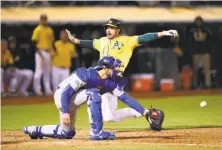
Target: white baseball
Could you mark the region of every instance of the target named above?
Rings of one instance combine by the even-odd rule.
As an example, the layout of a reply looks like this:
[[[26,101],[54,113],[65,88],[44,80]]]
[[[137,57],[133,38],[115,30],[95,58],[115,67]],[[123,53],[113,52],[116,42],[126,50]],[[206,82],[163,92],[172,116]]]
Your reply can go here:
[[[200,104],[200,107],[203,108],[207,105],[206,101],[202,101]]]

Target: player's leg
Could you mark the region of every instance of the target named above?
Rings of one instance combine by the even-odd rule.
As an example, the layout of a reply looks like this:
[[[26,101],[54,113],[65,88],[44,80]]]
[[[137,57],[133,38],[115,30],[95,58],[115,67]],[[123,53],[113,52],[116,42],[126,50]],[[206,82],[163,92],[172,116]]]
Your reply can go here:
[[[43,51],[42,55],[43,54],[45,59],[44,64],[44,68],[43,79],[43,83],[45,91],[46,96],[47,95],[51,95],[52,93],[51,86],[50,82],[51,83],[50,77],[51,71],[51,57],[49,53],[44,51]]]
[[[204,68],[205,82],[205,86],[209,88],[211,87],[211,74],[210,69],[211,63],[211,59],[209,54],[204,54],[203,56]]]
[[[60,119],[60,125],[47,125],[41,126],[41,134],[45,137],[57,138],[64,139],[70,139],[74,137],[75,133],[75,127],[76,115],[78,107],[79,106],[74,105],[74,103],[71,103],[70,106],[69,110],[70,110],[69,114],[70,114],[71,121],[70,125],[64,125],[63,122],[63,114],[61,110],[61,97],[62,91],[61,89],[57,89],[54,95],[54,100],[57,107],[59,111]],[[72,101],[73,101],[72,97],[71,100]]]
[[[28,96],[28,94],[27,90],[32,80],[33,76],[33,71],[29,69],[24,69],[20,70],[21,73],[23,78],[22,83],[20,86],[20,90],[19,88],[20,93],[24,95],[24,96]]]
[[[4,76],[4,70],[5,69],[1,68],[1,93],[4,93],[4,78],[3,80]]]
[[[58,88],[58,85],[62,82],[60,78],[61,78],[61,71],[58,67],[52,66],[52,85],[54,93]]]
[[[62,109],[59,109],[60,121],[60,125],[48,125],[38,126],[39,130],[39,135],[43,137],[57,138],[64,139],[72,139],[74,136],[76,132],[75,131],[75,126],[74,128],[76,117],[76,115],[78,107],[76,106],[70,108],[73,110],[70,110],[69,114],[70,114],[71,121],[70,125],[64,125],[63,122],[63,114],[61,110]]]
[[[30,134],[29,135],[32,139],[36,139],[40,138],[40,139],[44,137],[56,138],[63,139],[72,139],[75,135],[76,132],[75,131],[74,125],[76,116],[77,108],[77,107],[72,111],[70,111],[71,123],[70,125],[64,125],[63,122],[63,114],[61,110],[59,110],[60,118],[61,125],[52,125],[34,126],[28,126],[23,128],[23,132],[26,134]]]
[[[35,55],[35,71],[33,81],[33,86],[35,93],[35,94],[39,95],[43,95],[41,91],[41,79],[43,72],[43,61],[39,54],[36,52]],[[41,54],[41,51],[40,52]]]
[[[102,107],[103,121],[114,122],[119,122],[124,120],[128,118],[137,118],[143,116],[140,113],[135,110],[131,108],[127,108],[117,109],[118,108],[117,103],[118,105],[118,98],[110,93],[106,93],[102,95]]]
[[[201,55],[197,54],[193,55],[193,74],[194,72],[193,79],[193,85],[196,89],[197,83],[197,75],[199,67],[199,66],[201,59]]]
[[[60,78],[61,82],[70,76],[70,69],[68,68],[64,69],[63,70],[61,73],[61,80]]]
[[[21,77],[22,76],[19,70],[17,68],[14,72],[6,71],[7,75],[7,77],[8,75],[10,79],[9,83],[8,92],[13,93],[15,93],[17,89],[18,85],[18,81]]]
[[[98,89],[94,88],[90,89],[87,89],[88,101],[87,100],[88,107],[87,112],[88,110],[89,120],[91,124],[90,139],[93,140],[102,140],[109,139],[111,140],[115,138],[115,137],[114,133],[108,132],[102,130],[103,128],[103,124],[101,108],[101,96]]]
[[[29,136],[33,139],[41,138],[46,137],[54,138],[67,139],[71,139],[74,137],[75,133],[74,127],[76,118],[76,113],[78,108],[76,105],[72,104],[71,103],[70,110],[71,124],[67,126],[66,127],[63,123],[63,114],[61,110],[61,97],[62,91],[63,90],[59,89],[55,92],[54,96],[54,100],[57,107],[59,111],[60,119],[60,125],[50,125],[36,126],[32,126],[24,127],[23,130],[25,134],[29,134]]]

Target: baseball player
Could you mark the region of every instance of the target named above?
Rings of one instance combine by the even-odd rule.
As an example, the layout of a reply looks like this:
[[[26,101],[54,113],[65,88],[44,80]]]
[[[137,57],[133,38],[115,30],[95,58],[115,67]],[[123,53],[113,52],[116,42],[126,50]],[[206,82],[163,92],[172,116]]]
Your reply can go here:
[[[52,46],[54,39],[54,33],[52,29],[47,23],[47,16],[46,14],[42,14],[40,17],[40,23],[34,30],[32,36],[32,41],[35,51],[36,49],[35,60],[35,65],[34,82],[33,84],[36,95],[43,95],[42,91],[41,90],[41,78],[43,74],[43,82],[45,93],[45,95],[51,95],[52,93],[50,82],[51,66],[51,55],[53,51],[53,44]]]
[[[104,28],[106,33],[106,37],[101,37],[100,39],[88,40],[81,40],[72,36],[70,32],[67,29],[67,33],[69,37],[69,38],[72,42],[81,46],[84,47],[92,48],[99,51],[100,53],[100,58],[104,56],[112,56],[119,59],[123,62],[124,66],[120,68],[123,73],[128,64],[133,52],[134,48],[140,45],[153,40],[166,36],[171,36],[175,37],[179,35],[178,34],[176,30],[172,30],[154,33],[147,33],[142,35],[136,36],[121,36],[120,33],[120,21],[116,19],[110,18],[106,24],[104,24]],[[115,122],[122,121],[127,118],[136,117],[141,117],[142,115],[133,109],[129,108],[126,108],[117,110],[117,97],[109,93],[107,93],[102,95],[102,99],[103,103],[102,104],[104,121],[110,121]]]
[[[70,70],[72,59],[77,57],[77,53],[74,44],[70,42],[67,35],[65,30],[62,30],[60,33],[60,40],[56,41],[54,44],[55,53],[52,58],[52,79],[53,91],[55,92],[57,89],[59,84],[64,80],[69,77],[70,73]]]
[[[1,42],[1,93],[3,94],[5,92],[4,89],[4,83],[7,81],[9,81],[8,94],[9,96],[14,95],[16,91],[17,79],[19,76],[19,74],[17,70],[13,65],[14,61],[11,53],[8,48],[8,44],[7,40],[2,39]]]
[[[27,90],[32,80],[33,76],[33,72],[30,68],[29,70],[29,63],[27,62],[27,58],[29,57],[25,50],[17,46],[15,37],[9,37],[8,41],[9,45],[9,49],[13,57],[14,62],[13,66],[16,68],[16,71],[18,75],[15,82],[17,82],[18,89],[19,95],[24,96],[28,96],[28,94]],[[24,62],[25,60],[25,64]]]
[[[112,81],[111,79],[117,78],[118,73],[118,69],[121,64],[121,61],[112,57],[106,56],[101,59],[96,67],[87,69],[85,68],[80,68],[75,71],[75,73],[61,83],[60,84],[54,95],[55,104],[59,110],[60,116],[60,125],[29,126],[23,128],[24,133],[29,135],[30,137],[34,139],[46,137],[58,138],[67,139],[71,139],[75,134],[75,124],[77,108],[81,105],[87,102],[88,106],[88,110],[89,118],[91,124],[90,139],[93,140],[97,140],[114,139],[116,134],[110,132],[102,131],[103,124],[101,108],[101,102],[102,102],[100,93],[105,92],[111,92],[115,95],[122,101],[126,104],[153,121],[156,122],[155,117],[153,120],[150,111],[145,109],[135,100],[126,94],[123,89],[126,84],[125,78],[120,79],[118,83]],[[158,120],[161,124],[158,124],[161,126],[162,122],[161,120]],[[161,116],[161,119],[163,119],[164,116]],[[162,112],[161,111],[161,115],[164,115]]]

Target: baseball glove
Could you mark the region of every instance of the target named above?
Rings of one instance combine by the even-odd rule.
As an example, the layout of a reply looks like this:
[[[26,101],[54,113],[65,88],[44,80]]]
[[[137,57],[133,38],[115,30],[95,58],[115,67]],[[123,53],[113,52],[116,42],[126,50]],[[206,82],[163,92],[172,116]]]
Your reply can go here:
[[[150,125],[150,128],[155,131],[161,131],[162,127],[162,124],[164,120],[164,113],[161,109],[157,108],[152,108],[148,110],[150,111],[148,112],[147,112],[145,116]]]

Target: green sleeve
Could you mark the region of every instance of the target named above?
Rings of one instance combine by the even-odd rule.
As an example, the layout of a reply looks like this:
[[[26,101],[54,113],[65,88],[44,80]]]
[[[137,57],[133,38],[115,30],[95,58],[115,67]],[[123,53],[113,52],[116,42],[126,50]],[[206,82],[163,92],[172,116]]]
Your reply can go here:
[[[93,40],[80,40],[80,41],[79,45],[83,47],[89,48],[93,48],[91,49],[95,48],[93,46]]]
[[[138,38],[138,43],[140,44],[144,44],[142,43],[148,42],[153,40],[158,39],[158,33],[145,33],[147,34],[140,35]]]

